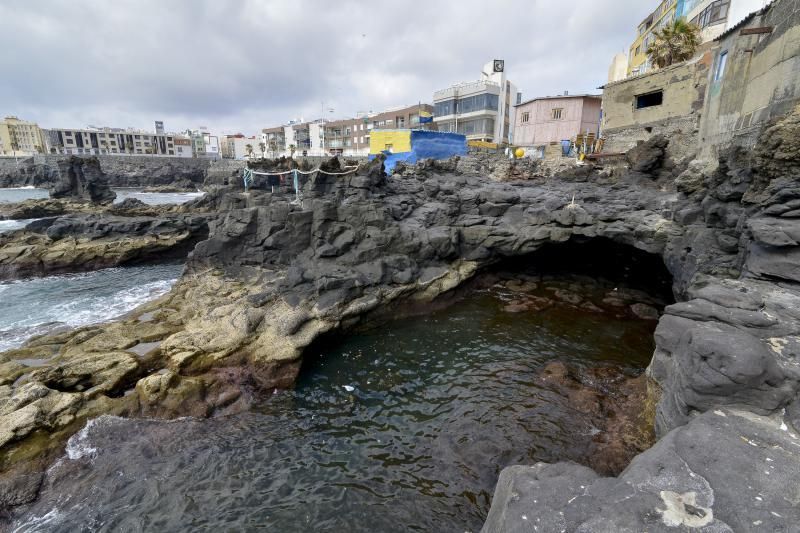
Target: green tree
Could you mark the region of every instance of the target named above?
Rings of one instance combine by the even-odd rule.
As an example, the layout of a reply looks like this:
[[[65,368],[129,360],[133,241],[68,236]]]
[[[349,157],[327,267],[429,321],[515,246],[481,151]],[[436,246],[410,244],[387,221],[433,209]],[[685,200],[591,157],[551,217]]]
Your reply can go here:
[[[700,28],[682,18],[678,18],[661,29],[654,32],[655,39],[648,47],[646,52],[652,64],[662,68],[690,59],[695,53],[701,43]]]
[[[289,147],[290,153],[292,158],[293,158],[296,151],[296,146],[293,144],[292,143]]]
[[[247,153],[248,158],[252,158],[252,156],[254,149],[252,145],[251,144],[247,144],[245,147],[245,149]]]
[[[265,157],[266,148],[266,144],[264,142],[260,142],[259,145],[260,151],[262,155],[262,159],[266,158]]]

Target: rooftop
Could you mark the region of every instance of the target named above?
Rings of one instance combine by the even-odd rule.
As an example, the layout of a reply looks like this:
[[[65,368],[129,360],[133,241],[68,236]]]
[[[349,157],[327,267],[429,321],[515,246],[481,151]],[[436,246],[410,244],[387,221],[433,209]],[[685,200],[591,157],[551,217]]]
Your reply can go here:
[[[541,100],[558,99],[581,98],[596,98],[601,99],[603,95],[593,94],[576,94],[574,95],[568,94],[564,95],[550,96],[537,97],[527,100],[515,105],[514,107],[520,106],[536,101]]]

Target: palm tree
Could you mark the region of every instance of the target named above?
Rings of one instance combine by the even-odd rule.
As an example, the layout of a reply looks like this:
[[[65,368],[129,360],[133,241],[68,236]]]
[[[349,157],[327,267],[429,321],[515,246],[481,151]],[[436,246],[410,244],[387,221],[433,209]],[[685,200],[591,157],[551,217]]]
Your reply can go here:
[[[266,158],[265,157],[266,148],[266,144],[264,142],[260,142],[259,145],[260,150],[262,155],[262,159]]]
[[[247,144],[245,147],[248,157],[248,159],[252,157],[252,154],[254,150],[253,146],[251,144]]]
[[[296,146],[293,144],[292,143],[289,147],[291,158],[293,158],[296,151]]]
[[[688,22],[683,18],[679,18],[654,33],[655,40],[648,47],[646,52],[650,59],[651,63],[661,68],[690,59],[694,54],[697,48],[701,44],[700,29],[697,25]]]

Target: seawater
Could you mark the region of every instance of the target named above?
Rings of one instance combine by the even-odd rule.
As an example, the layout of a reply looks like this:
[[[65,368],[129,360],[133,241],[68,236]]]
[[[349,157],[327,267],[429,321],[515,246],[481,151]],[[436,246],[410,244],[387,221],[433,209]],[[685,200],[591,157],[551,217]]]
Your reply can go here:
[[[42,189],[31,187],[21,187],[17,188],[0,188],[0,204],[5,203],[15,203],[30,199],[44,199],[49,198],[49,191],[46,189]]]
[[[610,364],[631,375],[641,372],[653,352],[652,334],[655,323],[559,304],[539,313],[510,313],[505,310],[514,296],[501,286],[476,290],[470,297],[446,309],[317,345],[308,357],[295,389],[275,394],[249,413],[207,420],[183,419],[172,421],[132,420],[106,416],[94,420],[70,440],[65,457],[52,467],[39,501],[16,522],[14,531],[252,531],[300,532],[317,531],[379,532],[412,531],[461,532],[479,530],[487,514],[499,472],[506,465],[567,460],[581,461],[597,429],[560,394],[538,379],[543,366],[556,359],[580,367]]]
[[[114,203],[118,203],[128,198],[136,198],[149,205],[176,204],[184,203],[202,196],[206,193],[201,191],[172,193],[144,192],[143,188],[111,188],[117,195]],[[0,188],[0,203],[16,203],[31,199],[44,199],[49,198],[49,191],[45,189],[30,187],[21,187],[17,188]]]
[[[148,205],[177,204],[181,204],[200,197],[206,194],[202,191],[190,192],[166,193],[143,192],[145,190],[138,188],[114,188],[113,191],[118,195],[113,203],[119,203],[128,198],[134,198],[139,200]]]
[[[0,220],[0,233],[2,233],[24,228],[28,224],[38,219],[19,219],[17,220]]]
[[[183,267],[176,264],[114,268],[85,273],[54,276],[14,281],[0,282],[0,352],[18,347],[31,336],[45,333],[67,327],[72,328],[107,321],[126,313],[138,306],[167,292],[179,277]]]

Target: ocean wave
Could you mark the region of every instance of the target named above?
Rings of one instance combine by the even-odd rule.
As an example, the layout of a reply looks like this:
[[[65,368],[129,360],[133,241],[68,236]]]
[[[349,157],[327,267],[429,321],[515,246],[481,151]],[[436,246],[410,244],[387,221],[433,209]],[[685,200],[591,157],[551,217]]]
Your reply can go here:
[[[28,224],[34,221],[40,219],[20,219],[16,220],[0,220],[0,233],[11,231],[24,228]]]
[[[178,265],[160,265],[162,266],[116,268],[87,273],[74,274],[0,283],[0,292],[4,305],[0,309],[0,351],[16,348],[33,336],[48,333],[58,328],[73,328],[110,321],[128,313],[137,307],[168,292],[177,280],[182,267]]]

